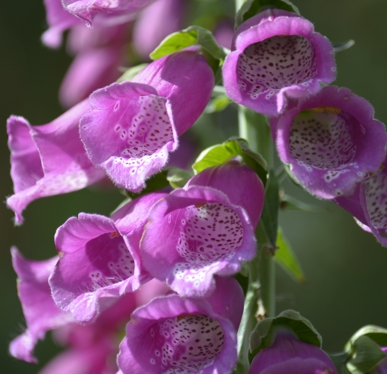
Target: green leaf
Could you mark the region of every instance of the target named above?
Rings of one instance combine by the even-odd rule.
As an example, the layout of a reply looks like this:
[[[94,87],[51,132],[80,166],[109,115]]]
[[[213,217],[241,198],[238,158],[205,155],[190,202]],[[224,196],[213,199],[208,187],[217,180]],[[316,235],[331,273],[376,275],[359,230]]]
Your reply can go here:
[[[279,196],[279,186],[278,181],[273,170],[270,170],[268,179],[265,188],[265,200],[260,222],[262,224],[273,251],[273,253],[276,248],[277,235],[278,227],[278,215],[280,199]]]
[[[347,40],[349,41],[338,43],[332,43],[334,51],[337,52],[345,51],[346,50],[352,47],[355,43],[355,41],[353,40]]]
[[[301,341],[308,344],[316,345],[317,347],[321,347],[322,341],[321,336],[313,326],[310,321],[303,317],[298,312],[291,310],[286,310],[278,315],[277,317],[267,318],[264,319],[257,324],[250,336],[250,351],[258,350],[258,351],[271,345],[275,337],[276,332],[280,330],[289,330],[294,333],[297,338]]]
[[[351,350],[351,347],[354,343],[359,337],[364,335],[370,338],[371,339],[380,346],[387,346],[387,329],[385,328],[373,325],[366,325],[360,329],[353,335],[349,341],[346,346],[346,350],[349,351]]]
[[[174,189],[178,188],[185,187],[184,186],[192,176],[190,173],[184,170],[180,169],[176,167],[170,167],[167,173],[167,179],[170,184]]]
[[[279,227],[277,238],[277,244],[276,242],[278,248],[275,253],[274,259],[291,277],[299,282],[304,283],[305,281],[305,277],[301,267],[296,256],[287,240],[282,231]]]
[[[367,373],[379,363],[386,355],[386,353],[382,351],[378,344],[371,339],[365,335],[363,335],[356,339],[352,346],[352,355],[351,359],[347,362],[347,369],[352,373]]]
[[[208,30],[199,26],[191,26],[186,29],[172,34],[166,37],[154,51],[150,55],[150,59],[156,60],[167,55],[177,52],[187,47],[194,45],[200,45],[214,58],[218,60],[223,61],[225,57],[225,53],[222,47],[217,44],[211,32]]]
[[[310,212],[320,212],[327,211],[327,209],[323,207],[315,205],[305,203],[289,195],[286,195],[286,194],[281,197],[280,208],[284,210],[294,210]]]
[[[142,64],[140,64],[136,66],[130,68],[126,70],[122,76],[118,78],[117,82],[131,81],[134,77],[136,75],[148,65],[150,65],[146,63]]]
[[[222,144],[213,146],[201,152],[201,153],[193,165],[193,169],[198,173],[210,167],[220,165],[238,156],[242,158],[246,165],[253,169],[261,179],[264,184],[266,182],[267,168],[267,164],[261,155],[249,149],[248,144],[244,139],[232,138]]]
[[[247,0],[237,12],[236,19],[235,28],[239,27],[240,25],[248,19],[254,16],[268,7],[272,7],[300,14],[298,8],[288,0]]]
[[[212,99],[208,105],[207,106],[205,110],[206,113],[212,113],[224,110],[231,102],[231,101],[228,97],[224,95],[220,95]]]

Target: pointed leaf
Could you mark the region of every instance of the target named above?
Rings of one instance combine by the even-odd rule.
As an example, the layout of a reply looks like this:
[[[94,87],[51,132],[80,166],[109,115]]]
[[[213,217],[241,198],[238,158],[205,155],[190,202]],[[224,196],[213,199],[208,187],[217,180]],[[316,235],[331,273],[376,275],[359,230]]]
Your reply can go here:
[[[231,102],[231,101],[227,96],[223,95],[221,95],[214,98],[213,98],[207,106],[205,110],[206,113],[212,113],[224,110]]]
[[[122,76],[118,78],[117,82],[131,81],[135,75],[136,75],[148,65],[150,65],[146,63],[143,63],[130,68],[126,70],[125,71]]]
[[[278,248],[275,253],[274,260],[294,279],[299,282],[304,283],[305,281],[305,277],[301,267],[297,258],[286,238],[283,233],[281,228],[279,228],[277,236],[277,246]]]
[[[290,12],[294,12],[300,14],[298,8],[288,0],[247,0],[238,11],[236,17],[236,21],[235,28],[239,27],[243,22],[269,7],[273,7],[279,9],[285,10]]]
[[[312,344],[321,347],[322,340],[320,335],[313,326],[310,321],[303,317],[298,312],[291,310],[286,310],[276,317],[266,318],[259,322],[251,334],[250,339],[250,351],[258,350],[258,351],[271,345],[276,329],[281,328],[291,330],[296,335],[299,340],[308,344]]]
[[[338,52],[344,51],[352,47],[355,43],[355,41],[351,39],[345,42],[337,43],[332,43],[334,51],[337,52]]]
[[[323,207],[315,205],[305,203],[289,195],[284,194],[281,198],[280,208],[284,210],[296,210],[310,212],[318,212],[327,211],[327,209]]]
[[[215,59],[223,61],[225,57],[225,53],[222,47],[221,47],[216,43],[215,39],[210,31],[204,28],[197,26],[191,26],[186,29],[171,34],[164,39],[160,44],[150,55],[151,59],[156,60],[162,57],[179,51],[187,47],[194,45],[200,45]]]
[[[185,170],[180,169],[176,167],[171,167],[168,171],[167,175],[167,179],[170,184],[174,189],[178,188],[185,187],[184,186],[192,176],[190,173]]]

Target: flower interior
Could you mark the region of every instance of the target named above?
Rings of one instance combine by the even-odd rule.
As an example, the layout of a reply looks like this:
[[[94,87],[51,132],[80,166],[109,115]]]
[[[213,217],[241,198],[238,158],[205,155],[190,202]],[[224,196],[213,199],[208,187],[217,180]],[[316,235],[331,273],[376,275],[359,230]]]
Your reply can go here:
[[[115,162],[120,162],[126,166],[138,166],[144,163],[146,165],[150,163],[152,158],[157,158],[160,150],[164,145],[173,140],[173,136],[171,124],[165,106],[165,99],[152,95],[142,96],[138,97],[133,104],[137,106],[136,114],[131,118],[127,116],[127,110],[122,111],[122,114],[113,129],[122,142],[120,157],[116,157]],[[120,102],[116,102],[114,110],[119,111]],[[132,111],[132,105],[128,106]]]
[[[317,73],[314,47],[308,39],[302,36],[296,35],[286,35],[282,36],[275,36],[250,45],[244,51],[239,57],[237,66],[238,74],[238,84],[241,90],[246,92],[253,100],[258,98],[258,95],[269,90],[266,98],[269,99],[274,92],[270,95],[271,91],[281,89],[285,87],[306,82],[314,77]]]
[[[298,115],[294,119],[291,127],[289,141],[290,153],[292,157],[304,163],[320,169],[330,169],[342,167],[350,163],[355,158],[356,152],[356,137],[358,130],[364,131],[359,122],[351,115],[336,108],[326,107],[322,107],[303,111]]]
[[[180,236],[177,245],[177,250],[181,256],[188,262],[195,265],[205,266],[224,258],[233,253],[240,246],[243,239],[243,229],[242,224],[236,212],[232,209],[221,203],[207,203],[187,207],[184,211],[184,216],[180,221]]]
[[[150,363],[157,368],[166,367],[165,373],[198,373],[202,368],[207,367],[212,364],[221,351],[224,343],[224,334],[219,322],[205,315],[199,314],[193,315],[183,315],[176,317],[166,319],[155,324],[149,329],[150,340],[153,344],[154,350],[149,352],[150,356]]]

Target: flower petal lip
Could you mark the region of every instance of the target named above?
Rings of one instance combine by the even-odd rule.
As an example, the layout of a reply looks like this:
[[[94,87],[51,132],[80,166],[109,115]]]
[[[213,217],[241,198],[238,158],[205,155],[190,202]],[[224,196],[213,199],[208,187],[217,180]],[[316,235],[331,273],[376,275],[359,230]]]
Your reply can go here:
[[[214,274],[225,275],[233,274],[239,271],[242,265],[241,261],[248,261],[254,257],[256,250],[256,242],[252,225],[249,217],[244,209],[231,203],[229,199],[223,192],[207,186],[192,186],[185,189],[177,189],[154,205],[149,216],[149,222],[145,229],[140,248],[145,267],[156,279],[165,280],[170,287],[182,296],[191,296],[200,297],[212,293],[215,285],[213,278]],[[211,222],[211,229],[200,227],[200,232],[194,228],[196,219],[200,220],[200,216],[208,216]],[[218,242],[213,245],[207,236],[220,235]],[[229,242],[227,232],[233,232],[237,229],[238,235]],[[197,239],[188,238],[187,233],[189,229],[194,231],[189,235],[197,235]],[[228,218],[232,222],[230,228],[226,229]],[[223,252],[217,250],[219,246],[223,247]],[[189,246],[192,239],[194,250]],[[204,211],[199,210],[204,205]],[[218,212],[222,217],[217,217]],[[205,244],[206,239],[210,241]],[[213,234],[211,230],[215,230]]]
[[[239,325],[243,309],[243,291],[233,278],[218,277],[216,281],[216,290],[211,297],[198,299],[182,298],[175,294],[156,298],[146,305],[137,309],[132,316],[132,320],[127,326],[127,334],[120,346],[120,352],[118,358],[118,364],[122,374],[133,373],[166,373],[170,368],[187,369],[187,364],[201,364],[197,359],[204,356],[208,348],[205,346],[202,354],[198,354],[193,360],[187,351],[188,344],[192,348],[189,352],[196,349],[197,343],[190,340],[191,331],[187,329],[187,340],[186,344],[181,344],[182,334],[174,335],[175,345],[168,345],[174,352],[173,357],[168,358],[165,349],[170,339],[167,335],[163,335],[159,329],[167,324],[174,326],[180,323],[189,328],[189,322],[196,318],[208,321],[213,327],[220,326],[224,337],[224,342],[218,354],[209,362],[204,362],[201,368],[191,372],[199,372],[204,374],[215,373],[230,373],[236,362],[236,332]],[[185,354],[192,361],[188,363],[179,358]],[[177,365],[171,366],[171,361],[175,361]],[[168,334],[168,329],[164,329],[164,334]]]
[[[94,18],[98,15],[104,15],[110,17],[118,17],[122,15],[132,14],[149,4],[155,0],[62,0],[62,4],[66,10],[75,16],[85,21],[88,26],[91,26]]]
[[[387,135],[384,124],[374,119],[374,111],[369,102],[353,93],[349,89],[333,86],[323,88],[320,92],[313,96],[301,99],[279,116],[271,118],[270,125],[276,129],[276,144],[279,155],[283,162],[289,164],[292,172],[301,185],[316,196],[325,199],[331,199],[344,195],[351,195],[357,184],[368,174],[377,171],[386,156]],[[311,118],[306,118],[303,113],[312,114]],[[320,137],[325,137],[325,144],[321,143]],[[316,156],[322,157],[320,161],[315,160]],[[297,130],[292,136],[292,128]],[[311,154],[306,156],[307,151]]]
[[[38,198],[71,192],[81,189],[95,182],[103,177],[105,173],[95,167],[87,157],[82,143],[79,138],[78,123],[81,117],[89,108],[88,102],[83,101],[50,123],[40,126],[31,126],[27,120],[22,117],[12,116],[7,120],[7,131],[9,136],[8,145],[11,151],[11,175],[14,186],[14,195],[7,198],[7,204],[15,213],[15,223],[20,225],[23,221],[22,212],[28,204]]]
[[[309,21],[293,13],[274,9],[269,9],[249,19],[238,28],[234,37],[232,51],[226,58],[223,68],[223,79],[227,95],[237,103],[248,107],[255,111],[271,116],[277,115],[285,109],[288,97],[299,98],[318,92],[321,88],[321,83],[329,84],[334,80],[336,73],[333,48],[329,41],[322,35],[314,31],[313,26]],[[298,81],[295,76],[302,74],[302,70],[292,72],[288,83],[274,84],[269,82],[269,74],[277,83],[285,79],[280,75],[276,76],[277,68],[273,69],[262,61],[253,68],[254,74],[266,71],[271,71],[260,78],[259,89],[253,97],[241,89],[238,72],[238,63],[246,51],[254,45],[261,46],[262,51],[269,47],[277,50],[280,43],[284,49],[283,41],[287,39],[291,43],[295,42],[297,47],[293,52],[297,53],[297,49],[301,46],[310,54],[312,63],[310,68],[314,71]],[[281,67],[286,70],[292,65],[294,60],[289,59],[291,54],[287,53],[286,61],[282,62],[282,57],[275,58],[272,62],[274,68],[274,62],[281,64],[287,63],[290,65]],[[273,51],[268,51],[274,56]],[[264,58],[269,59],[268,55]]]

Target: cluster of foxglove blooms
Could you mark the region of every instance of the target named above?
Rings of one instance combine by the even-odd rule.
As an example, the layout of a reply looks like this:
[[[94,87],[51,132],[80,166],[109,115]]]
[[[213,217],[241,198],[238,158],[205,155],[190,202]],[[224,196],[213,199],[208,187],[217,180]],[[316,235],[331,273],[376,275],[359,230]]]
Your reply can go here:
[[[85,373],[230,373],[237,362],[237,332],[242,316],[244,295],[241,287],[232,276],[257,255],[255,232],[263,209],[265,188],[257,174],[237,157],[223,164],[205,169],[179,188],[143,194],[120,207],[111,217],[86,213],[68,219],[56,232],[55,240],[58,256],[46,261],[27,261],[13,248],[14,267],[19,277],[19,293],[27,323],[27,330],[11,343],[10,351],[13,356],[34,363],[33,348],[47,331],[54,329],[58,340],[70,346],[43,370],[43,374],[72,372],[72,367],[83,367]],[[179,137],[194,124],[210,100],[214,84],[214,73],[198,45],[165,56],[149,64],[130,80],[107,84],[114,80],[115,69],[122,61],[127,26],[150,1],[45,0],[49,28],[42,40],[52,48],[60,45],[62,32],[70,28],[69,48],[77,57],[62,86],[62,101],[69,106],[76,105],[54,121],[42,126],[32,126],[23,117],[11,116],[7,123],[14,194],[7,199],[7,204],[15,213],[15,224],[23,223],[22,212],[34,199],[79,190],[107,176],[118,186],[135,193],[143,191],[147,180],[166,166],[170,153],[178,149]],[[332,46],[326,38],[315,32],[311,23],[297,14],[269,8],[246,21],[234,33],[232,48],[223,65],[224,86],[229,97],[239,104],[270,117],[270,126],[280,157],[300,184],[317,197],[331,199],[352,213],[363,227],[374,234],[382,244],[387,245],[386,143],[387,137],[384,126],[373,118],[373,110],[369,103],[346,89],[326,85],[334,81],[336,69]],[[289,332],[280,332],[270,347],[261,351],[252,362],[250,373],[289,373],[290,364],[294,373],[336,373],[333,363],[321,349],[301,341]],[[158,0],[143,11],[144,23],[149,12],[157,12],[159,23],[166,8],[182,13],[172,0]],[[153,49],[138,37],[139,55]],[[119,347],[114,343],[126,324],[126,334]],[[154,27],[166,24],[172,32],[174,26],[163,20]],[[92,31],[85,29],[83,23],[93,27]]]

